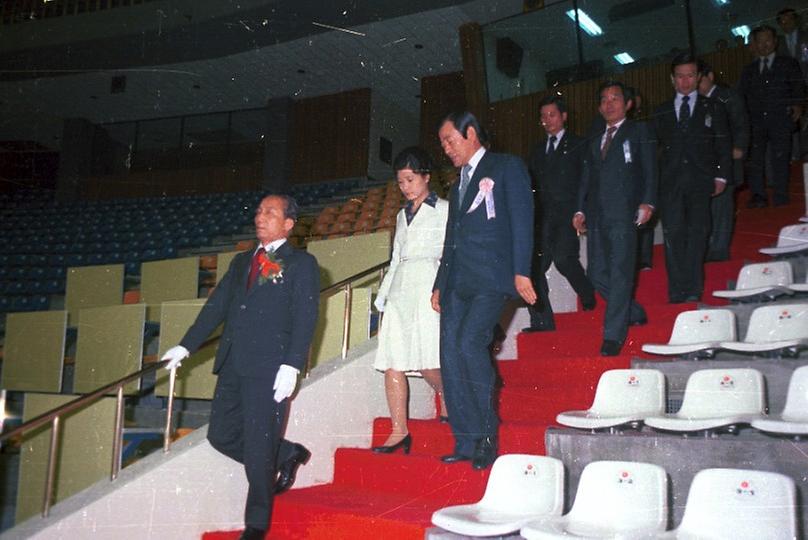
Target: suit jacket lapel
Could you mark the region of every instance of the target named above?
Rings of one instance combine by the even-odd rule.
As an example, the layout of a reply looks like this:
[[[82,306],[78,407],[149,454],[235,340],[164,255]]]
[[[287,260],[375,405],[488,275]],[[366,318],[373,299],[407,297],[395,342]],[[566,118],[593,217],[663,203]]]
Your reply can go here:
[[[604,161],[608,161],[615,152],[622,154],[622,146],[631,125],[630,120],[626,119],[616,132],[611,142]]]
[[[252,261],[252,256],[246,259],[248,260],[246,273],[242,272],[244,279],[242,287],[241,285],[241,290],[245,291],[248,296],[255,294],[259,288],[265,285],[261,285],[257,279],[253,287],[246,291],[246,286]],[[288,240],[283,244],[274,252],[277,258],[282,260],[287,259],[292,249]]]
[[[490,152],[486,151],[475,169],[466,191],[464,199],[460,207],[460,217],[466,214],[479,190],[479,183],[481,179],[485,177],[486,165],[489,159]]]

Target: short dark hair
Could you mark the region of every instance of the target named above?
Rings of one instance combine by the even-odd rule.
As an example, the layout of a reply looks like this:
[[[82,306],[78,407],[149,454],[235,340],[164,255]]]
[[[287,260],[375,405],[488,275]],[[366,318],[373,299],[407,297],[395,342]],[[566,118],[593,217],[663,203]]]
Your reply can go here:
[[[297,221],[300,212],[300,208],[296,200],[293,196],[286,194],[271,192],[266,192],[261,195],[259,202],[269,197],[275,197],[284,201],[284,218],[294,220],[292,221]]]
[[[623,97],[625,102],[632,101],[634,100],[634,92],[633,88],[626,86],[623,82],[615,80],[606,80],[599,85],[597,92],[597,99],[600,100],[601,95],[604,90],[608,88],[615,87],[619,88]]]
[[[440,127],[447,122],[450,122],[454,127],[464,138],[468,139],[468,128],[472,127],[475,131],[479,140],[482,145],[488,144],[488,138],[487,134],[475,115],[468,111],[458,111],[447,114],[440,123]]]
[[[697,65],[698,67],[698,73],[703,77],[707,77],[711,73],[713,73],[713,68],[706,62],[700,59]]]
[[[796,10],[790,7],[788,7],[781,9],[777,14],[777,19],[785,15],[793,15],[796,17],[798,17]]]
[[[754,40],[759,33],[766,32],[770,32],[773,38],[776,38],[777,34],[774,28],[768,25],[761,25],[756,27],[752,30],[750,34],[750,38]]]
[[[417,146],[412,146],[404,149],[398,153],[393,162],[393,169],[394,173],[404,169],[410,169],[414,172],[423,175],[431,173],[433,166],[433,162],[428,152]]]
[[[562,97],[555,94],[550,94],[542,99],[539,104],[539,110],[545,106],[550,105],[555,105],[561,114],[568,112],[567,111],[567,107],[565,102]]]
[[[695,55],[688,51],[679,53],[675,56],[671,62],[671,74],[674,74],[675,68],[681,65],[694,64],[698,67],[699,59]]]

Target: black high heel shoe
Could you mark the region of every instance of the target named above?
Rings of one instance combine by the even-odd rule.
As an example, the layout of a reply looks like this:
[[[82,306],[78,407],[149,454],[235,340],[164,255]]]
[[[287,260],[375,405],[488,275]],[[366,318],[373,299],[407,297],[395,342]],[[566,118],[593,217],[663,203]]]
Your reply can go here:
[[[403,454],[409,454],[411,447],[412,442],[412,438],[410,434],[408,434],[398,442],[392,445],[386,446],[385,445],[372,447],[372,451],[378,453],[392,453],[399,449],[399,448],[403,448]]]

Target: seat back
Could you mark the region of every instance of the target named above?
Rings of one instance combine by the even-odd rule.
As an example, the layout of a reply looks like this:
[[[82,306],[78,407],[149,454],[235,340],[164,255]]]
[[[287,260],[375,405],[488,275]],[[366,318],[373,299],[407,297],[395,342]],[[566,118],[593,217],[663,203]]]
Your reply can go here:
[[[808,365],[795,369],[790,380],[786,402],[782,415],[783,419],[787,421],[798,422],[808,422]]]
[[[493,465],[484,495],[479,504],[487,509],[507,514],[535,514],[560,515],[563,509],[564,467],[560,460],[551,457],[520,454],[510,454],[498,457]]]
[[[803,339],[808,339],[808,304],[782,304],[776,305],[763,306],[754,310],[751,315],[745,341],[749,343],[766,343],[784,340]]]
[[[616,369],[604,372],[600,377],[593,403],[589,411],[595,414],[606,416],[623,415],[641,412],[641,413],[660,414],[664,413],[665,405],[665,377],[661,371],[653,369]]]
[[[770,286],[783,286],[793,284],[793,273],[791,265],[788,261],[774,261],[766,263],[747,264],[740,270],[735,290],[739,290]]]
[[[586,535],[586,531],[606,529],[614,533],[639,529],[664,531],[667,523],[667,474],[661,466],[647,463],[616,461],[597,461],[587,465],[582,472],[572,509],[567,516],[566,530],[574,534],[580,533]]]
[[[765,407],[765,397],[763,376],[758,370],[745,368],[737,369],[706,369],[693,372],[688,379],[681,408],[677,415],[691,419],[743,415],[762,415]]]
[[[710,342],[733,341],[737,340],[736,319],[733,311],[725,309],[707,309],[686,311],[679,314],[676,319],[669,342],[670,345],[692,344]]]
[[[715,468],[702,470],[696,474],[691,485],[681,525],[677,530],[697,538],[770,539],[791,539],[797,537],[794,481],[789,477],[776,473],[751,470]]]
[[[786,226],[780,230],[777,242],[777,247],[784,247],[802,244],[808,244],[808,224],[803,223]]]

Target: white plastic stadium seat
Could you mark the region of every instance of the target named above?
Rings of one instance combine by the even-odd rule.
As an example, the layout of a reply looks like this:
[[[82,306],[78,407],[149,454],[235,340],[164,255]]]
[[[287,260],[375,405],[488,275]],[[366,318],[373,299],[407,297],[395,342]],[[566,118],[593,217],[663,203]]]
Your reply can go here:
[[[682,521],[679,527],[657,537],[669,539],[787,540],[797,538],[795,482],[790,478],[778,473],[749,470],[716,468],[702,470],[695,475],[691,484]]]
[[[793,282],[793,271],[791,265],[788,261],[773,261],[771,262],[746,265],[740,270],[735,289],[714,291],[713,295],[717,297],[736,300],[741,299],[748,299],[759,296],[763,296],[771,299],[783,295],[789,295],[794,293],[789,287]]]
[[[799,436],[808,434],[808,366],[802,366],[793,372],[790,380],[785,407],[781,414],[768,416],[752,422],[752,427],[762,431]]]
[[[723,341],[737,341],[736,319],[733,311],[725,309],[706,309],[681,312],[676,318],[669,342],[665,344],[643,344],[642,350],[649,353],[661,355],[679,355],[697,353],[712,357]]]
[[[799,221],[803,223],[808,223],[808,216],[804,216],[799,218]]]
[[[783,227],[779,233],[776,246],[758,249],[762,253],[775,256],[777,255],[790,254],[808,250],[808,224],[804,223],[800,223]]]
[[[655,464],[618,461],[599,461],[588,464],[582,472],[572,509],[565,515],[532,522],[523,527],[519,533],[527,540],[561,538],[594,538],[615,537],[619,538],[648,537],[665,530],[667,519],[667,475],[663,468]]]
[[[561,461],[552,457],[517,454],[499,456],[493,466],[483,498],[478,503],[446,507],[433,513],[432,520],[434,525],[458,534],[472,536],[485,536],[504,535],[517,531],[526,523],[545,516],[560,516],[563,508],[564,468]]]
[[[665,377],[661,371],[653,369],[616,369],[604,372],[600,377],[593,402],[589,410],[580,410],[568,411],[558,414],[556,419],[560,424],[576,428],[587,429],[607,428],[640,421],[649,416],[663,414],[665,409]]]
[[[742,368],[740,369],[707,369],[694,371],[688,379],[681,408],[675,413],[645,418],[645,424],[655,428],[672,431],[685,432],[707,430],[749,422],[762,417],[765,407],[764,380],[759,370]]]
[[[721,348],[739,352],[762,352],[783,351],[794,356],[801,348],[808,347],[808,303],[802,304],[785,304],[764,306],[757,308],[752,312],[745,339],[740,342],[722,342]]]
[[[788,288],[795,293],[804,293],[808,292],[808,272],[806,272],[806,279],[804,283],[792,283]]]

